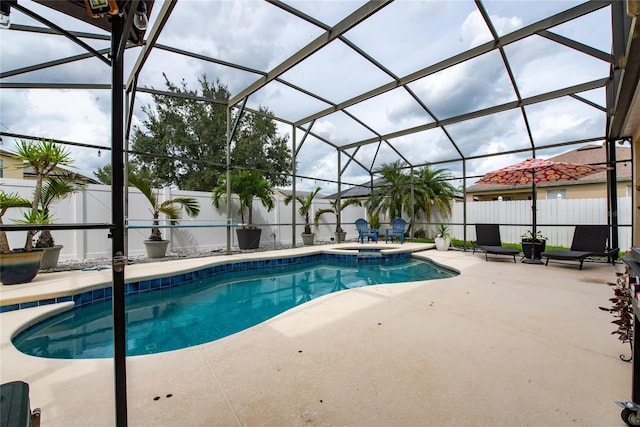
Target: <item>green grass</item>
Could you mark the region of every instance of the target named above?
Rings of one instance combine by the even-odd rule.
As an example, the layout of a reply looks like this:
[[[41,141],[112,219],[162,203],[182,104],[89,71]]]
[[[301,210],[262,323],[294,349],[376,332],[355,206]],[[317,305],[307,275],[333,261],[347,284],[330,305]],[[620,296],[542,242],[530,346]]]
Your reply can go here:
[[[464,245],[464,240],[452,239],[451,243],[451,247],[463,249]],[[560,246],[555,246],[546,244],[545,251],[560,250],[568,250],[571,248]],[[422,238],[415,238],[411,241],[418,243],[434,243],[434,239]],[[522,251],[522,247],[520,243],[503,243],[503,246],[508,247],[514,248],[517,250]],[[468,240],[467,245],[468,250],[473,248],[472,243]],[[625,253],[624,251],[620,251],[618,258],[619,260]]]

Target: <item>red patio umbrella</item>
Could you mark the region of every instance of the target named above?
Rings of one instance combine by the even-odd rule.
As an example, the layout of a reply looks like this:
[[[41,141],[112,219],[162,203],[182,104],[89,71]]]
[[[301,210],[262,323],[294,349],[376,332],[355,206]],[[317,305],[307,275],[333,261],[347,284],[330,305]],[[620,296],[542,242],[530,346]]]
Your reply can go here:
[[[607,170],[607,166],[595,165],[576,164],[567,162],[558,162],[542,159],[529,158],[517,164],[487,173],[478,181],[478,184],[521,185],[532,184],[532,235],[536,236],[536,202],[537,198],[536,183],[555,182],[567,180],[576,180],[594,173]]]

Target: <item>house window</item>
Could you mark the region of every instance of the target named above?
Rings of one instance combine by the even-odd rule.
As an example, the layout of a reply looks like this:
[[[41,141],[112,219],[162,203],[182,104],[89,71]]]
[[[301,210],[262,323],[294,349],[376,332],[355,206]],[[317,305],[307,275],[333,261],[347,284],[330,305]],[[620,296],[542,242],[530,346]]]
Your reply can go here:
[[[547,200],[558,199],[566,199],[566,190],[562,189],[563,190],[547,190],[546,195]]]
[[[3,176],[4,166],[4,160],[2,159],[0,159],[0,178],[1,178],[5,177]]]

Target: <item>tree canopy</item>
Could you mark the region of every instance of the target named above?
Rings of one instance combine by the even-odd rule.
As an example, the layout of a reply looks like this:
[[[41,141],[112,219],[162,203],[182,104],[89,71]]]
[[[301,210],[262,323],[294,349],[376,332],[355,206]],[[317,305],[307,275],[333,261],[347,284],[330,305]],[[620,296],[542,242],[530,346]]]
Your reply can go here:
[[[227,102],[231,95],[227,87],[218,80],[212,82],[204,75],[198,79],[199,90],[190,89],[186,81],[182,80],[179,85],[171,83],[164,74],[166,90],[173,95],[153,94],[154,106],[146,105],[141,108],[147,117],[140,126],[134,127],[131,140],[133,155],[132,171],[145,167],[157,185],[174,186],[188,190],[209,191],[216,186],[226,171]],[[231,145],[231,167],[238,169],[254,169],[260,171],[271,185],[286,185],[289,181],[287,172],[291,169],[291,155],[287,143],[287,137],[278,135],[276,125],[268,109],[261,107],[258,113],[244,111]]]

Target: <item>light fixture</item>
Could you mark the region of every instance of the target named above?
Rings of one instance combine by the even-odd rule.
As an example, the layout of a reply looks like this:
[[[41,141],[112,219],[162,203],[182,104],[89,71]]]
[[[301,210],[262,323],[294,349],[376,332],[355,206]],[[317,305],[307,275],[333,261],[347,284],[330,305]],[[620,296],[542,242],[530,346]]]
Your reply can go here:
[[[11,6],[9,1],[0,1],[0,29],[9,29],[10,27],[10,11]]]
[[[148,25],[147,10],[146,3],[142,0],[140,0],[138,3],[137,9],[135,13],[133,24],[138,31],[145,31]]]
[[[99,148],[97,156],[100,157],[101,157],[102,153],[101,155],[101,151]]]
[[[103,16],[107,13],[113,15],[117,14],[119,10],[116,0],[84,0],[85,5],[88,13],[90,17],[95,18],[99,18]]]

